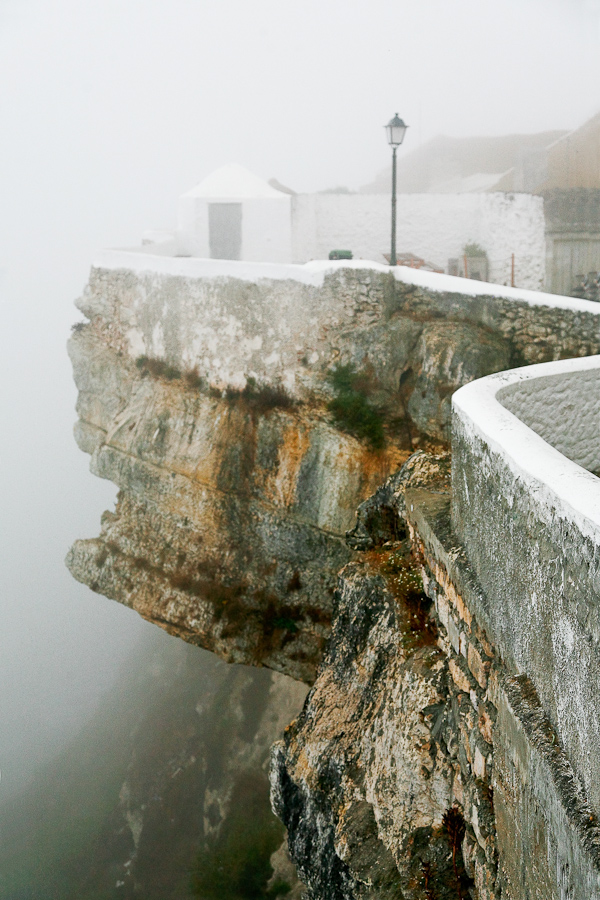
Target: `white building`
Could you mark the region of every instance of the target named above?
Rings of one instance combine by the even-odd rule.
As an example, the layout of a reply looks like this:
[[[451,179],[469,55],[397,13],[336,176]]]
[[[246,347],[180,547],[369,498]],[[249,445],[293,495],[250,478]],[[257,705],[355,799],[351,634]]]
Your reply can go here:
[[[178,202],[177,245],[179,255],[188,255],[209,258],[288,263],[292,261],[291,236],[291,196],[275,189],[240,165],[230,164],[216,170],[191,190],[181,195]]]
[[[390,196],[385,194],[345,193],[295,194],[278,189],[236,163],[221,167],[179,198],[176,232],[145,232],[143,243],[152,245],[147,252],[162,255],[279,263],[304,263],[313,259],[326,259],[331,250],[348,249],[356,257],[383,263],[390,244]],[[399,254],[410,253],[429,261],[442,271],[447,270],[449,259],[461,257],[465,244],[476,242],[487,252],[489,281],[540,290],[545,276],[545,227],[543,198],[526,194],[496,193],[402,194],[398,196],[397,247]]]

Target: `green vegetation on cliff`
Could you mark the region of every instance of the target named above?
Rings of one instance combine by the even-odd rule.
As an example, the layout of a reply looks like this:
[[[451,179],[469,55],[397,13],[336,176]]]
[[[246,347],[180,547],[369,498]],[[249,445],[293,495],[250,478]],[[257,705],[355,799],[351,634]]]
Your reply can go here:
[[[385,443],[382,414],[374,405],[370,397],[372,390],[370,379],[366,373],[357,371],[351,364],[336,366],[329,374],[328,379],[335,392],[334,398],[329,402],[328,407],[338,427],[360,439],[366,440],[373,449],[381,449]]]

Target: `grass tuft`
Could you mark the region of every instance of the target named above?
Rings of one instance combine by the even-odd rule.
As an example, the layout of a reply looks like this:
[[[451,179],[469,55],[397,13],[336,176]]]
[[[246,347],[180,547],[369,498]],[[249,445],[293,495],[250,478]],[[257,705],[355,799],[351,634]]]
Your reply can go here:
[[[328,409],[333,415],[335,423],[343,430],[362,440],[366,440],[373,450],[382,449],[385,444],[385,435],[383,427],[383,416],[368,397],[372,392],[371,379],[363,372],[357,372],[352,364],[338,366],[329,372],[328,379],[335,392],[335,397],[328,403]]]

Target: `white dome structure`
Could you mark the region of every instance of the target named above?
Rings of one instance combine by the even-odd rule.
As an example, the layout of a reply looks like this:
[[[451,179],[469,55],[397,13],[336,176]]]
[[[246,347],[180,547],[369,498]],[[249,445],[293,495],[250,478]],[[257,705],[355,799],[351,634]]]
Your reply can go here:
[[[192,189],[180,196],[178,204],[178,220],[177,243],[181,255],[263,262],[291,263],[291,196],[276,189],[240,165],[228,164],[214,171]]]

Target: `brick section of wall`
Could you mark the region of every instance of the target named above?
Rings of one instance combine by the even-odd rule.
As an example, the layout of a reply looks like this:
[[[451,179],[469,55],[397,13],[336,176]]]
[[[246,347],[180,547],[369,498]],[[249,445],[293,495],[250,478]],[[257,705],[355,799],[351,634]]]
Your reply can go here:
[[[462,547],[450,528],[450,496],[415,489],[406,494],[407,515],[414,551],[421,567],[425,591],[434,603],[440,636],[439,641],[448,658],[451,721],[446,723],[445,738],[455,771],[453,797],[462,809],[467,827],[463,847],[465,866],[475,883],[477,900],[565,900],[598,900],[600,896],[600,830],[598,820],[527,675],[510,670],[500,648],[492,645],[472,610],[481,607],[482,593]]]
[[[463,849],[465,868],[475,884],[478,900],[497,900],[501,896],[498,877],[498,852],[493,797],[492,777],[494,769],[494,726],[497,718],[498,668],[495,652],[440,560],[434,555],[411,518],[409,500],[409,525],[414,551],[420,564],[425,592],[435,604],[440,646],[448,657],[450,701],[448,705],[445,739],[454,770],[453,790],[454,800],[463,811],[466,827]],[[434,499],[434,507],[441,502],[438,494]]]

